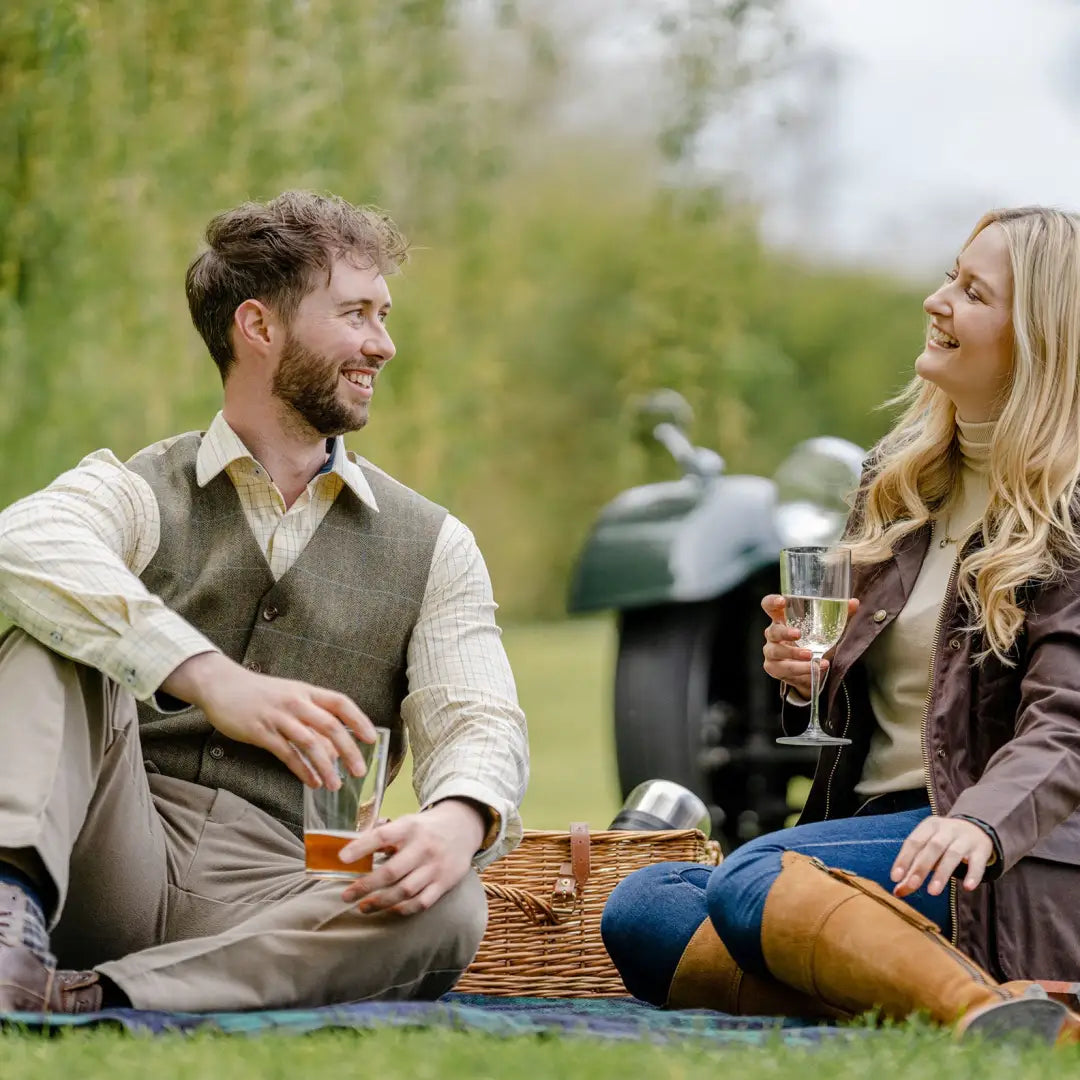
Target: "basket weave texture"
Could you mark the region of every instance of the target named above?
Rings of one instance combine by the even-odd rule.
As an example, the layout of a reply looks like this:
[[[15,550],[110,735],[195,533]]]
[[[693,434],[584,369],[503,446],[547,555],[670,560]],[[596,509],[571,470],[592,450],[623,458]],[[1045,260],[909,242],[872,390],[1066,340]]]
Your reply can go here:
[[[662,861],[691,861],[716,866],[720,860],[720,846],[696,830],[648,831],[597,831],[588,834],[587,877],[578,873],[576,882],[565,877],[572,857],[569,832],[527,830],[519,847],[481,873],[490,911],[487,929],[475,959],[455,986],[456,991],[481,994],[544,997],[624,997],[628,993],[605,949],[600,936],[600,920],[605,903],[617,883],[636,869]],[[559,883],[572,889],[569,895],[555,896]]]

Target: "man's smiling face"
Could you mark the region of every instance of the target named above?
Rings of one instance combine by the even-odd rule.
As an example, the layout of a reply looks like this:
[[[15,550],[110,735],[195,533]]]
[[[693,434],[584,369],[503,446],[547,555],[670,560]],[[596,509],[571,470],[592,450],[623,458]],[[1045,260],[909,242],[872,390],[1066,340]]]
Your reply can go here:
[[[276,398],[296,415],[308,429],[322,437],[332,437],[364,427],[380,369],[395,355],[395,348],[385,326],[391,306],[389,290],[379,268],[338,258],[333,263],[329,281],[321,281],[300,303],[290,323],[271,387]]]

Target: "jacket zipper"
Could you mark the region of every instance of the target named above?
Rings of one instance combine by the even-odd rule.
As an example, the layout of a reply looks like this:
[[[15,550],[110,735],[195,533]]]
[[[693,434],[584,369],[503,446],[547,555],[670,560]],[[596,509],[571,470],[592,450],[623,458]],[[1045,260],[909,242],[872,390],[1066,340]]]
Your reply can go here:
[[[837,747],[837,755],[830,772],[826,786],[824,819],[829,820],[831,789],[833,781],[843,747]],[[844,726],[840,736],[846,739],[851,721],[851,711],[850,698],[845,682],[841,680],[840,688],[844,694],[846,714]]]
[[[934,790],[929,750],[927,743],[927,724],[933,699],[936,662],[946,610],[953,591],[958,573],[959,559],[956,559],[951,571],[933,639],[929,667],[929,682],[920,729],[920,739],[926,783],[932,815],[938,816],[938,808]],[[951,942],[955,947],[958,939],[958,908],[955,878],[950,877],[949,884],[950,936]]]

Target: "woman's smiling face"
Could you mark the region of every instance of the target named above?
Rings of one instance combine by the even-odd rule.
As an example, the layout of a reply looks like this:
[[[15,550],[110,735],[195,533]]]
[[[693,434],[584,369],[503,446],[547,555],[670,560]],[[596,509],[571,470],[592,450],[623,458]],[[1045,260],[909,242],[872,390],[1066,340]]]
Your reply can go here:
[[[977,423],[995,418],[1003,403],[1012,374],[1014,340],[1012,322],[1013,280],[1005,232],[993,223],[980,231],[961,252],[954,270],[950,271],[941,287],[925,299],[924,308],[930,318],[925,350],[915,362],[916,374],[940,387],[956,405],[960,419]]]

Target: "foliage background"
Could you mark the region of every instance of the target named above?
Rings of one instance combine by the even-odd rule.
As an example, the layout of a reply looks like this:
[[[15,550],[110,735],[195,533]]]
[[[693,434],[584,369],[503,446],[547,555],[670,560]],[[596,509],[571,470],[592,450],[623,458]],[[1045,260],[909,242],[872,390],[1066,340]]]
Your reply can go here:
[[[303,185],[386,206],[417,245],[414,261],[392,284],[397,357],[381,381],[371,425],[350,444],[406,482],[448,506],[474,528],[487,557],[505,618],[549,616],[562,612],[568,569],[598,507],[623,486],[663,474],[665,464],[631,439],[627,402],[660,384],[680,389],[696,408],[695,438],[719,450],[734,470],[771,470],[798,439],[827,431],[869,446],[888,421],[875,407],[905,381],[923,334],[918,290],[871,274],[813,266],[762,244],[750,193],[738,180],[741,153],[762,152],[762,131],[791,147],[812,119],[813,92],[779,0],[703,0],[595,3],[421,0],[17,0],[0,8],[0,455],[0,505],[40,486],[98,445],[125,454],[175,431],[204,427],[218,406],[221,385],[187,317],[181,280],[208,218],[229,205]],[[637,27],[649,60],[599,61],[598,44]],[[731,145],[731,170],[706,172],[698,166],[701,141],[721,130]],[[748,143],[738,123],[761,100],[771,101]]]

